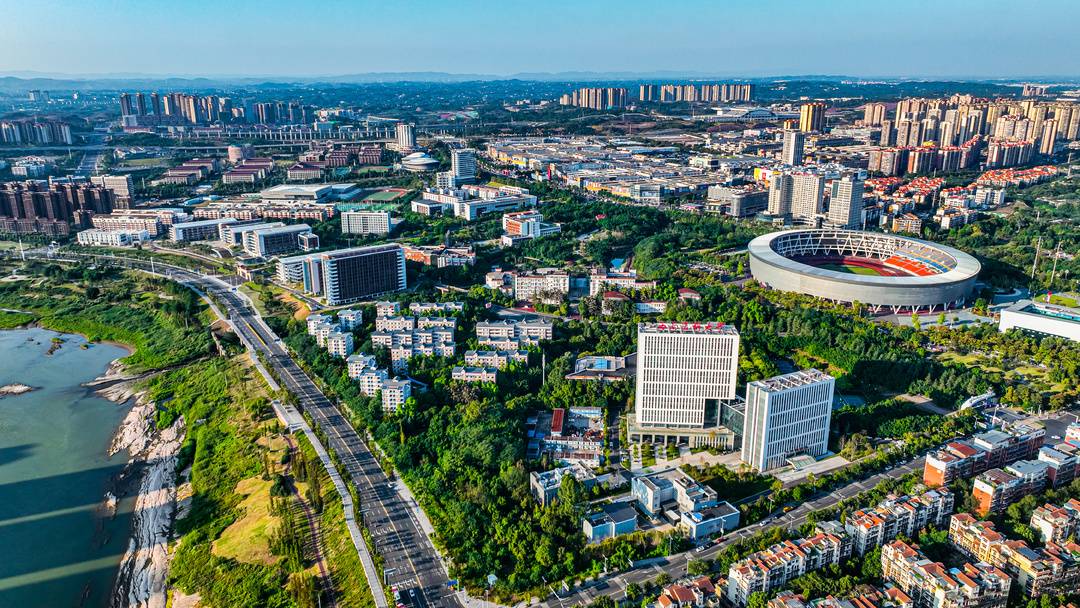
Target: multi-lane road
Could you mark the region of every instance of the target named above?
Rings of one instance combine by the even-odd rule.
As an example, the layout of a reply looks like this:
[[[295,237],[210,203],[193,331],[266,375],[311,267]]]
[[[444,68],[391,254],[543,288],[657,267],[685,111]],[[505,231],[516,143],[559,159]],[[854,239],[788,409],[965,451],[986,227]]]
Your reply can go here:
[[[402,603],[419,607],[448,608],[460,605],[456,595],[448,586],[448,576],[433,545],[423,532],[410,507],[393,486],[395,482],[386,475],[359,434],[291,357],[280,340],[241,296],[216,280],[190,273],[186,279],[216,297],[226,309],[235,329],[269,361],[280,381],[297,399],[301,407],[325,435],[329,446],[339,457],[344,471],[348,473],[358,492],[360,515],[374,542],[373,551],[384,560],[385,583],[399,591]]]
[[[394,481],[386,475],[359,434],[292,358],[279,338],[265,323],[249,303],[232,285],[221,278],[201,274],[175,266],[128,258],[109,258],[97,256],[77,256],[93,258],[97,261],[164,274],[212,296],[223,308],[235,330],[270,362],[281,384],[296,397],[301,407],[325,435],[328,445],[340,458],[342,469],[347,472],[357,490],[359,515],[371,535],[374,545],[371,550],[383,559],[384,585],[397,591],[400,603],[417,608],[455,608],[462,605],[458,594],[450,588],[445,566],[430,540],[424,533],[412,507],[397,490]],[[45,257],[35,251],[34,257]]]

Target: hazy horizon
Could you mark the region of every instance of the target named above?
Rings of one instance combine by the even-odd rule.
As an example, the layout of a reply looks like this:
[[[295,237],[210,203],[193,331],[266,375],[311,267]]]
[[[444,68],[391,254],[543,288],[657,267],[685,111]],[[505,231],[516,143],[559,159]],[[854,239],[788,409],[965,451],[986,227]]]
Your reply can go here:
[[[279,0],[240,0],[227,6],[205,0],[176,3],[137,2],[130,0],[44,0],[34,3],[0,0],[7,25],[0,47],[0,74],[78,78],[328,78],[365,74],[437,73],[502,77],[524,74],[597,73],[660,73],[753,78],[806,75],[839,75],[866,78],[943,78],[984,79],[1080,76],[1080,40],[1071,29],[1080,19],[1080,4],[1067,0],[1032,0],[1021,8],[1002,0],[913,0],[902,7],[848,0],[820,3],[791,0],[730,1],[672,0],[662,4],[638,0],[578,2],[553,0],[541,5],[469,0],[450,3],[419,0],[398,3],[332,0],[308,8]]]

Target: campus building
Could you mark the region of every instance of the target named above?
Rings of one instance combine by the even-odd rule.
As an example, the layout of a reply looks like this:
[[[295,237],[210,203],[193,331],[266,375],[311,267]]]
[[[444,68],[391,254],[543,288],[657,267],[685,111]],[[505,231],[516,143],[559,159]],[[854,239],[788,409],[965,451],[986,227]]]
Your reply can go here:
[[[748,383],[746,395],[746,415],[744,424],[741,458],[755,470],[766,471],[786,466],[790,457],[797,455],[820,456],[827,452],[835,379],[821,371],[810,369]]]

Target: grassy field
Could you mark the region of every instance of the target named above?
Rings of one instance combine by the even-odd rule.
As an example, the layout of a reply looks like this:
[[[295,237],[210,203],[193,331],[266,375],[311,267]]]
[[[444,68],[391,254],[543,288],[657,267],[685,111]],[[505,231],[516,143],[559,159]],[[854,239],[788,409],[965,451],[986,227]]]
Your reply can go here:
[[[281,559],[270,552],[270,537],[280,523],[280,519],[270,514],[270,488],[273,482],[256,477],[251,477],[240,481],[235,488],[235,494],[244,498],[236,507],[242,514],[222,532],[219,538],[213,542],[212,553],[220,557],[234,559],[242,563],[272,565]]]
[[[1050,297],[1050,303],[1055,305],[1074,308],[1080,306],[1080,302],[1075,294],[1068,293],[1066,294],[1052,294]],[[1046,293],[1038,295],[1034,300],[1038,302],[1046,302]]]
[[[1034,384],[1037,389],[1044,391],[1059,392],[1067,389],[1064,383],[1052,382],[1048,377],[1048,369],[1027,365],[1016,366],[1006,370],[994,364],[993,360],[987,357],[976,354],[969,354],[963,355],[953,352],[947,352],[939,355],[938,359],[944,362],[951,362],[977,368],[989,373],[998,373],[1003,374],[1006,380],[1012,380],[1021,379]]]
[[[879,272],[874,269],[856,266],[852,266],[843,264],[822,264],[818,267],[830,270],[852,274],[872,276],[883,276]]]

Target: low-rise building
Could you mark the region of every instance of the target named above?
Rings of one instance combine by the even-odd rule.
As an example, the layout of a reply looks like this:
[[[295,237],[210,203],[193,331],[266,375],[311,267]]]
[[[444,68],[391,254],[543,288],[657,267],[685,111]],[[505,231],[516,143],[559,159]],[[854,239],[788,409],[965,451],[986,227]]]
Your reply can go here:
[[[537,270],[531,273],[516,274],[513,279],[513,290],[514,298],[519,301],[531,301],[538,297],[544,301],[557,302],[568,296],[570,288],[570,277],[568,273],[561,270],[548,268]]]
[[[891,496],[873,508],[857,510],[846,519],[845,526],[847,533],[852,537],[852,552],[857,555],[862,555],[900,536],[914,538],[920,530],[929,525],[943,527],[953,509],[954,503],[953,494],[946,489],[930,490],[915,496]]]
[[[486,382],[495,383],[497,378],[497,369],[493,367],[467,367],[457,366],[452,369],[452,380],[471,383]]]
[[[1061,543],[1074,536],[1080,528],[1080,500],[1072,499],[1060,507],[1048,504],[1037,508],[1033,513],[1030,522],[1030,526],[1044,543],[1050,542]]]
[[[925,462],[923,479],[925,484],[931,487],[947,485],[956,479],[970,478],[992,468],[1005,466],[1018,460],[1036,457],[1045,437],[1045,429],[1040,426],[1031,426],[1024,424],[1017,424],[973,435],[970,439],[953,441],[927,455]]]
[[[363,322],[362,310],[358,309],[342,309],[337,311],[337,318],[340,326],[347,331],[352,331],[360,327]]]
[[[145,230],[135,232],[123,230],[108,230],[94,228],[77,232],[77,244],[84,246],[127,247],[150,240],[149,232]]]
[[[704,508],[696,511],[683,511],[680,515],[680,526],[687,534],[690,539],[697,540],[709,537],[721,533],[736,529],[739,525],[740,517],[739,510],[727,502],[720,502],[716,506]]]
[[[842,540],[834,534],[818,534],[809,538],[784,541],[771,546],[731,565],[728,572],[728,584],[725,597],[730,604],[739,608],[747,606],[750,596],[758,592],[767,593],[802,575],[840,562]]]
[[[895,585],[911,598],[915,608],[964,608],[968,607],[991,608],[1002,608],[1006,606],[1012,581],[1006,573],[997,567],[985,563],[972,564],[968,563],[958,568],[947,568],[941,563],[931,561],[916,548],[902,541],[897,540],[885,545],[882,550],[883,576],[887,582]]]
[[[522,350],[500,351],[483,351],[471,350],[465,352],[464,359],[467,366],[482,367],[486,367],[498,369],[502,369],[508,366],[511,362],[528,363],[528,351]]]
[[[631,503],[625,502],[602,504],[597,510],[582,519],[582,529],[589,542],[599,542],[603,540],[636,531],[637,527],[637,514]]]
[[[544,507],[552,503],[557,496],[564,479],[570,477],[578,481],[587,492],[596,484],[596,476],[587,468],[579,463],[575,463],[548,471],[540,472],[534,471],[530,473],[530,490],[539,503]]]
[[[983,516],[1003,511],[1006,507],[1027,494],[1039,492],[1046,487],[1048,466],[1045,462],[1036,460],[1021,460],[1009,465],[1004,469],[991,469],[977,476],[973,485],[972,495],[977,504],[976,512]]]
[[[636,354],[631,354],[624,356],[587,356],[578,358],[575,362],[573,371],[565,375],[566,379],[575,380],[608,382],[615,382],[628,379],[633,376],[635,368]]]

